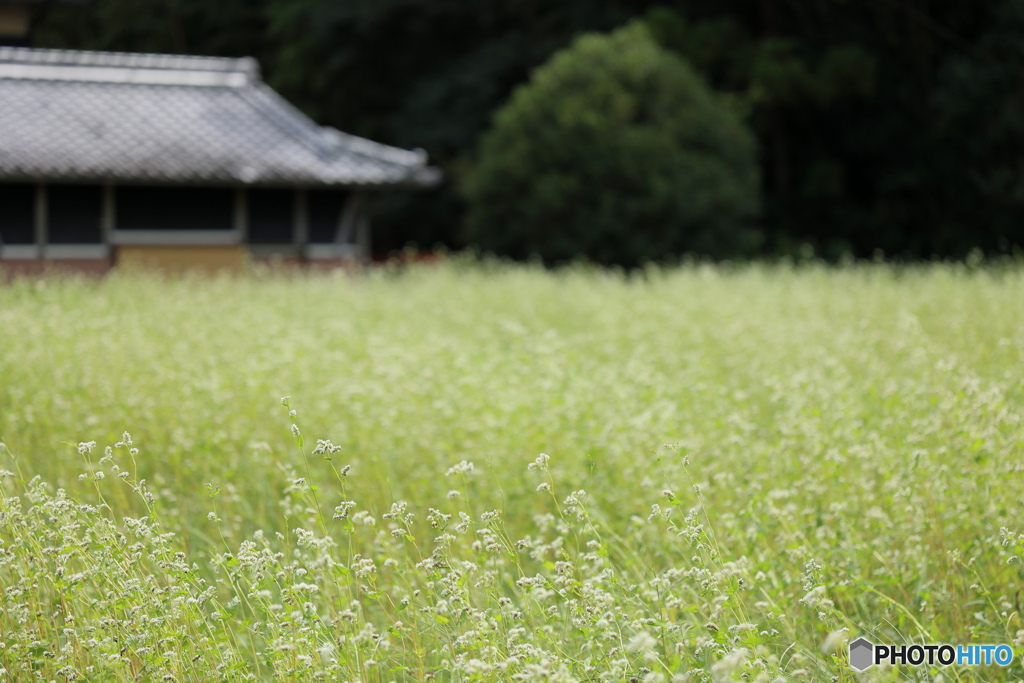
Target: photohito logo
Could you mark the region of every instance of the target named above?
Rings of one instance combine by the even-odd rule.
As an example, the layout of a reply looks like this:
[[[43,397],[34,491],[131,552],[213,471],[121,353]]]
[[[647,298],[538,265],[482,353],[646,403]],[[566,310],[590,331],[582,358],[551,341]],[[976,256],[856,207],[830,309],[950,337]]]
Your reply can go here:
[[[990,665],[1008,666],[1013,660],[1014,656],[1012,648],[1006,644],[994,645],[982,644],[953,646],[948,644],[902,645],[891,645],[875,644],[862,637],[849,643],[849,663],[856,670],[863,671],[872,666],[880,664],[919,666],[923,664],[949,666],[954,664],[967,666]]]

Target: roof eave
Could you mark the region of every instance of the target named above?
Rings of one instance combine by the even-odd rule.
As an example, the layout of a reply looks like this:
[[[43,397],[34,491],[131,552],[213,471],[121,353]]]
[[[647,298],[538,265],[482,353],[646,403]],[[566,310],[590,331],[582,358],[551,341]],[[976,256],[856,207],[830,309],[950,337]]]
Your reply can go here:
[[[0,174],[0,182],[29,183],[60,183],[73,184],[181,186],[185,187],[204,186],[247,188],[269,187],[287,189],[339,189],[348,188],[370,190],[400,189],[405,190],[424,190],[439,186],[443,181],[443,172],[434,166],[415,169],[405,178],[393,181],[357,181],[303,180],[289,181],[285,179],[271,178],[249,182],[236,178],[184,177],[176,178],[151,178],[134,176],[96,175],[87,174],[47,175],[32,173],[10,173]]]

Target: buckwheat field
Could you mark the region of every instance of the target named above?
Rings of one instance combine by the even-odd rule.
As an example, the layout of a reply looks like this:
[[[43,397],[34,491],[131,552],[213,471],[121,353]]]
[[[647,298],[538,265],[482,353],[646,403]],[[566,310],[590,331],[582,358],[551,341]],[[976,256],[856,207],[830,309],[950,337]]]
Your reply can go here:
[[[557,270],[456,261],[442,266],[362,274],[163,279],[117,274],[100,281],[50,278],[0,285],[0,594],[0,680],[180,681],[291,680],[374,681],[977,681],[1024,679],[1024,564],[1024,268],[1012,265],[683,267],[628,276],[583,268]],[[1017,653],[1010,667],[874,667],[859,675],[847,664],[847,643],[861,635],[877,643],[1008,643]]]

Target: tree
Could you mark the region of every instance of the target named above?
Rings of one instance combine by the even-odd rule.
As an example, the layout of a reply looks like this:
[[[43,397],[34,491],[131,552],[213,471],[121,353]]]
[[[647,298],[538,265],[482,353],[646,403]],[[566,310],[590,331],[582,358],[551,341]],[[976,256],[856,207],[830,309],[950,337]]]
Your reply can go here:
[[[945,194],[959,198],[932,232],[946,250],[961,255],[975,247],[992,251],[1024,246],[1024,89],[1024,0],[1004,0],[994,7],[994,23],[981,37],[974,50],[948,60],[942,69],[931,103],[936,124],[935,147],[948,150],[945,164],[937,169],[947,190]]]
[[[476,159],[464,173],[462,187],[468,203],[467,222],[471,237],[484,249],[522,259],[535,253],[548,262],[562,262],[582,255],[599,263],[631,266],[689,252],[725,257],[754,252],[761,234],[747,224],[759,206],[759,177],[753,136],[737,116],[682,59],[657,46],[643,23],[635,22],[610,34],[585,34],[542,66],[495,116],[493,127],[484,135]]]

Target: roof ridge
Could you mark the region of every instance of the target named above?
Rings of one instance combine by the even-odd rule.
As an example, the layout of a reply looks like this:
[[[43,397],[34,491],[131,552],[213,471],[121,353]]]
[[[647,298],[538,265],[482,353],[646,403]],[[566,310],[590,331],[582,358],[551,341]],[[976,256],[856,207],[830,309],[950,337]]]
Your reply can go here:
[[[423,149],[408,150],[350,134],[329,126],[319,126],[294,105],[266,84],[261,82],[256,88],[242,90],[238,94],[245,98],[264,98],[272,102],[276,110],[256,106],[260,114],[278,126],[302,137],[302,142],[311,144],[313,152],[332,158],[345,151],[355,153],[374,160],[384,160],[404,166],[416,167],[425,166],[427,161],[427,154]],[[290,117],[281,117],[276,114],[282,110],[289,112]]]
[[[408,150],[340,131],[335,128],[323,125],[320,129],[320,138],[333,147],[339,148],[373,158],[382,158],[401,165],[416,167],[425,166],[427,161],[427,155],[424,149],[419,148]]]
[[[0,63],[55,66],[90,66],[137,69],[160,69],[242,73],[259,78],[259,66],[253,57],[220,57],[189,55],[50,49],[0,46]]]

